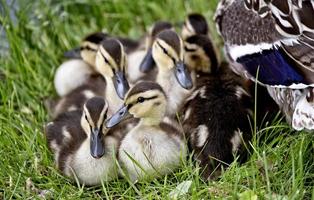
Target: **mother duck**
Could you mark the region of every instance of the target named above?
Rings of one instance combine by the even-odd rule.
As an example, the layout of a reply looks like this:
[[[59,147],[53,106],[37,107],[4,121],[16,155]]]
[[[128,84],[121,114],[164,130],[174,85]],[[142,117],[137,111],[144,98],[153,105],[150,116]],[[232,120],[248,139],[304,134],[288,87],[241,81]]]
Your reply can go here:
[[[314,19],[314,1],[308,0],[222,0],[218,5],[215,16],[217,28],[225,43],[225,51],[226,55],[232,63],[233,70],[257,82],[266,86],[270,94],[285,114],[288,122],[291,123],[293,128],[297,130],[314,130]]]

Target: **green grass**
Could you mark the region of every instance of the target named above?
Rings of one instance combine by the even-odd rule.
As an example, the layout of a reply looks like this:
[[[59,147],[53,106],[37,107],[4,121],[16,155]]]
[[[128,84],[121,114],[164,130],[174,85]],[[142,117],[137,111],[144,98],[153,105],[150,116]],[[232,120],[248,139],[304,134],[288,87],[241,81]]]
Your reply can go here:
[[[96,0],[54,1],[50,0],[28,1],[20,1],[20,9],[16,14],[17,20],[14,24],[8,15],[9,7],[5,5],[5,0],[0,0],[2,13],[0,21],[5,30],[10,45],[9,52],[1,56],[0,63],[0,72],[4,74],[0,81],[0,199],[33,198],[38,198],[37,193],[25,189],[27,179],[31,178],[36,188],[43,190],[51,190],[53,199],[103,198],[116,199],[165,199],[172,190],[183,181],[191,180],[192,184],[188,192],[181,198],[188,199],[207,199],[211,198],[230,199],[250,199],[256,195],[260,199],[314,199],[313,181],[314,177],[314,133],[296,132],[290,129],[287,124],[278,120],[261,129],[257,129],[252,145],[254,150],[249,161],[242,166],[234,162],[219,180],[208,182],[202,180],[199,175],[199,171],[190,158],[181,169],[174,174],[153,181],[130,185],[125,179],[106,183],[99,187],[83,187],[63,176],[55,169],[52,154],[47,148],[43,133],[43,126],[49,119],[43,103],[46,97],[55,95],[52,81],[55,70],[62,61],[63,52],[77,45],[82,37],[88,33],[96,31],[104,30],[114,35],[129,36],[136,39],[156,20],[169,20],[173,22],[181,21],[188,12],[202,12],[210,22],[212,32],[216,32],[212,18],[218,0],[198,0],[188,1],[166,0],[154,1],[144,0],[130,1],[124,0],[104,1]],[[217,34],[215,34],[215,43],[220,44]]]

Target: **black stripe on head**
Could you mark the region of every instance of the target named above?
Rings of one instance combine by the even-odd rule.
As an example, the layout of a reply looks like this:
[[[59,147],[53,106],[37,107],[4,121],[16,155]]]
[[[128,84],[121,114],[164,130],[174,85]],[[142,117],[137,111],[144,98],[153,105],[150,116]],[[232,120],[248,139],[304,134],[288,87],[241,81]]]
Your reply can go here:
[[[106,104],[105,100],[101,97],[94,97],[90,99],[85,103],[85,106],[89,113],[91,118],[93,121],[95,125],[96,125],[99,119],[100,115],[102,111],[106,105]]]
[[[215,49],[214,48],[212,41],[206,36],[204,35],[193,35],[195,36],[188,37],[186,40],[187,43],[191,44],[195,44],[204,50],[205,53],[210,60],[211,62],[211,67],[213,70],[214,71],[217,67],[218,69],[218,61]],[[188,48],[187,51],[189,51]]]
[[[100,44],[102,40],[106,39],[108,36],[108,34],[100,32],[95,32],[97,33],[93,33],[89,35],[84,38],[84,41],[86,41],[96,44]]]
[[[108,40],[104,40],[101,44],[102,46],[109,54],[114,60],[116,63],[118,67],[123,67],[121,66],[120,65],[122,57],[122,46],[118,40],[114,39],[106,39]]]
[[[165,42],[175,50],[178,55],[180,55],[181,50],[181,46],[180,39],[177,33],[171,30],[165,30],[163,31],[157,35],[157,38],[163,40]]]
[[[151,36],[154,37],[159,33],[164,30],[170,29],[173,28],[172,24],[168,22],[164,21],[158,21],[154,23],[153,28],[151,32]]]
[[[161,86],[158,84],[154,82],[148,81],[143,81],[138,83],[132,88],[131,88],[126,98],[128,98],[136,94],[144,92],[151,90],[157,90],[161,92],[166,96],[166,95]]]
[[[206,20],[204,16],[200,14],[196,13],[192,13],[194,14],[189,14],[188,16],[188,20],[193,28],[197,34],[206,34],[204,35],[208,34],[208,25]]]

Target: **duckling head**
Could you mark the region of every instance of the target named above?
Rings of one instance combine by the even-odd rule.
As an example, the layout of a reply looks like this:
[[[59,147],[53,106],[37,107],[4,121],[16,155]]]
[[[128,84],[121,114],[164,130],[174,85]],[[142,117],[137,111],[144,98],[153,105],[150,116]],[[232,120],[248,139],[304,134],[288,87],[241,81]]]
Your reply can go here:
[[[140,118],[142,122],[148,125],[155,125],[160,123],[165,114],[166,110],[166,102],[167,104],[166,96],[163,90],[159,84],[153,82],[143,81],[144,82],[137,83],[134,87],[130,89],[125,99],[124,104],[106,123],[107,128],[114,126],[120,122],[127,119],[131,117]]]
[[[103,98],[99,97],[93,97],[86,102],[83,109],[83,112],[81,120],[81,125],[83,129],[87,135],[90,141],[90,151],[91,155],[95,158],[99,158],[103,156],[105,152],[104,138],[108,131],[106,127],[104,126],[103,126],[105,121],[107,117],[108,105],[106,101]]]
[[[81,47],[75,48],[73,49],[64,53],[64,56],[68,58],[78,58],[83,60],[90,65],[94,67],[95,67],[95,59],[98,48],[98,46],[101,42],[102,41],[108,37],[108,35],[104,33],[100,32],[96,32],[96,33],[91,34],[84,38],[80,46]]]
[[[214,72],[217,70],[218,66],[218,61],[215,49],[214,48],[212,42],[207,36],[203,35],[196,35],[189,37],[185,40],[184,45],[185,50],[184,59],[190,70],[193,71],[193,70],[200,71],[208,73]]]
[[[143,60],[140,65],[140,71],[144,73],[146,73],[153,69],[153,68],[155,64],[154,60],[152,56],[152,45],[158,33],[159,33],[164,30],[171,29],[173,29],[173,27],[171,23],[164,21],[156,21],[153,26],[150,28],[148,37],[146,39],[146,46],[147,52]]]
[[[184,51],[183,42],[181,38],[179,37],[177,33],[171,30],[165,30],[158,34],[153,44],[152,50],[152,54],[155,61],[158,67],[159,73],[174,73],[175,76],[178,82],[183,88],[187,89],[191,89],[193,86],[191,77],[189,72],[186,66],[183,61],[184,57]]]
[[[118,40],[114,39],[108,39],[103,41],[102,41],[97,52],[96,59],[96,69],[99,73],[103,75],[106,80],[108,84],[113,83],[115,89],[117,94],[121,98],[119,99],[124,99],[125,95],[129,89],[129,85],[126,76],[126,69],[127,65],[126,56],[123,46]]]
[[[183,25],[181,34],[183,39],[185,40],[189,37],[198,34],[207,35],[208,33],[208,25],[206,20],[204,16],[200,14],[197,13],[193,13],[188,15]]]

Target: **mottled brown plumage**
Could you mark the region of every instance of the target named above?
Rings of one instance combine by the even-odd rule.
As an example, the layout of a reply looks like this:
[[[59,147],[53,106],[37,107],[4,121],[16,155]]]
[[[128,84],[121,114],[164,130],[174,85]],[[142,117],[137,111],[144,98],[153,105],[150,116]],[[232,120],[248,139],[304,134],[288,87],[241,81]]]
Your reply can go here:
[[[80,182],[89,185],[101,184],[101,180],[108,180],[116,177],[116,173],[112,170],[115,166],[113,158],[120,141],[123,137],[117,130],[108,130],[102,125],[107,116],[108,106],[102,97],[93,97],[86,102],[84,111],[80,110],[65,112],[61,114],[51,122],[46,125],[45,132],[47,143],[54,155],[57,168],[64,174],[71,177],[77,177]],[[100,142],[104,149],[104,154],[98,157],[94,157],[91,138],[92,133],[97,128],[100,132]],[[101,124],[98,123],[100,120]]]
[[[216,73],[203,75],[199,78],[191,96],[187,100],[182,110],[182,122],[185,134],[188,139],[190,148],[194,151],[194,156],[200,163],[202,174],[205,179],[211,178],[215,179],[220,174],[221,166],[226,166],[234,160],[234,154],[240,155],[243,162],[246,158],[247,152],[244,147],[243,140],[246,144],[251,138],[251,132],[249,120],[251,111],[251,102],[250,97],[243,87],[241,79],[234,74],[228,67],[228,65],[223,64]]]
[[[104,79],[101,75],[92,75],[86,82],[86,83],[82,85],[75,89],[65,96],[57,100],[51,108],[48,109],[51,111],[50,114],[53,118],[55,118],[60,114],[65,112],[77,110],[81,110],[82,109],[85,102],[90,98],[94,96],[105,96],[106,81]]]

